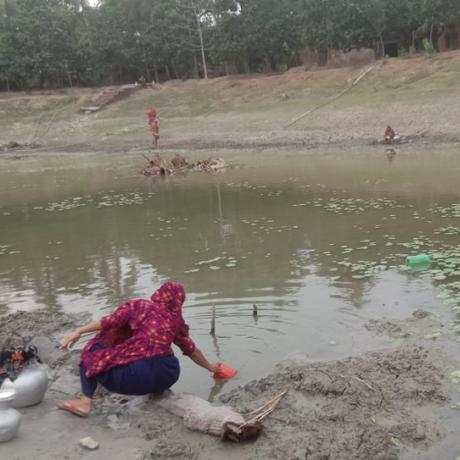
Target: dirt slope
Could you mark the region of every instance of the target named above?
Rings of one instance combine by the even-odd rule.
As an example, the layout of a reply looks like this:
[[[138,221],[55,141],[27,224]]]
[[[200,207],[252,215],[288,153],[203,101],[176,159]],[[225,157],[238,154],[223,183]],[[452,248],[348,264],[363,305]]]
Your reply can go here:
[[[302,113],[329,100],[341,92],[366,68],[351,68],[312,70],[296,68],[279,75],[261,76],[255,75],[226,77],[203,81],[170,81],[154,89],[146,89],[93,115],[83,115],[77,111],[98,89],[76,89],[57,92],[1,94],[0,99],[0,145],[13,140],[21,143],[36,142],[44,146],[45,150],[102,151],[145,149],[149,148],[150,136],[146,121],[146,110],[153,104],[160,109],[162,148],[194,148],[290,146],[302,148],[331,143],[365,144],[381,137],[386,124],[391,124],[399,133],[429,142],[456,142],[460,137],[458,122],[460,115],[460,52],[441,53],[433,58],[422,57],[377,61],[373,70],[357,87],[332,103],[306,117],[291,127],[285,128],[288,123]]]

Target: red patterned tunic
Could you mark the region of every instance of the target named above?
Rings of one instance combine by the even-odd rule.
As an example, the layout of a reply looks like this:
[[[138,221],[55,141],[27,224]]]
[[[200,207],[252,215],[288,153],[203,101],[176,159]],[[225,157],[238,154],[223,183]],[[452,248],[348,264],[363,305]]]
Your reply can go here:
[[[131,300],[117,308],[113,314],[101,318],[101,329],[97,336],[86,345],[81,356],[81,360],[86,369],[85,375],[89,377],[117,366],[143,359],[173,355],[172,343],[178,346],[185,355],[191,355],[195,349],[195,344],[189,336],[189,328],[182,316],[182,305],[185,299],[185,292],[183,286],[178,283],[168,282],[155,292],[150,300],[140,299]],[[89,351],[92,346],[97,343],[101,344],[108,348]]]

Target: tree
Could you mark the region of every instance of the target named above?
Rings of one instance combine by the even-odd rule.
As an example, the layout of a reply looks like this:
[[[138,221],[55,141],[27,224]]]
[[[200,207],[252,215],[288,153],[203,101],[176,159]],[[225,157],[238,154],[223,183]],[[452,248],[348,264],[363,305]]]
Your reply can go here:
[[[97,7],[93,7],[85,0],[0,0],[0,89],[18,89],[132,82],[143,76],[157,80],[174,78],[207,77],[209,73],[252,72],[267,72],[296,65],[301,52],[308,47],[324,57],[330,49],[346,51],[356,47],[374,47],[383,54],[385,40],[398,41],[403,48],[415,47],[426,37],[434,46],[439,35],[448,25],[460,23],[458,0],[100,0]]]

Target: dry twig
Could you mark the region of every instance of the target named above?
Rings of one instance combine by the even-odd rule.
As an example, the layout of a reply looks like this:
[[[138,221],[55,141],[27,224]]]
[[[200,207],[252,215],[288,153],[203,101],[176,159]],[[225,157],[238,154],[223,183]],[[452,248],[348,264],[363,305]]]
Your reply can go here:
[[[273,412],[282,399],[286,394],[288,390],[285,390],[268,402],[256,410],[251,412],[250,414],[256,414],[250,419],[243,425],[259,422],[269,415],[269,414]]]
[[[353,378],[364,385],[372,391],[376,392],[375,391],[375,389],[369,384],[362,379],[356,376],[353,376]]]
[[[251,414],[256,414],[254,417],[242,424],[238,424],[230,422],[227,422],[224,426],[222,438],[224,440],[235,442],[240,442],[247,439],[254,439],[258,437],[262,431],[263,427],[261,421],[273,412],[281,400],[287,392],[285,389],[284,391],[268,402],[256,410],[251,412]]]

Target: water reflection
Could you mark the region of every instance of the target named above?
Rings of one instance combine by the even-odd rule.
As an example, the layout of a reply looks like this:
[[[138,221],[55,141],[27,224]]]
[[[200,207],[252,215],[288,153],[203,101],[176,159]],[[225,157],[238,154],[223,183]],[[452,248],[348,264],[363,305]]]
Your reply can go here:
[[[353,198],[341,199],[335,194],[331,197],[324,193],[321,197],[286,188],[282,189],[283,195],[269,198],[245,187],[238,188],[212,184],[211,187],[163,188],[160,193],[149,195],[136,192],[140,200],[126,205],[111,202],[108,195],[90,197],[85,204],[56,211],[46,203],[42,207],[17,205],[3,208],[2,242],[6,249],[2,257],[1,286],[3,298],[14,305],[14,297],[17,293],[34,292],[34,301],[52,308],[74,309],[66,296],[78,293],[84,303],[92,309],[112,308],[126,298],[148,295],[153,287],[166,278],[183,279],[189,291],[205,295],[205,303],[209,304],[232,298],[234,305],[241,301],[250,305],[254,303],[289,309],[298,307],[295,293],[306,275],[311,273],[333,279],[335,274],[349,280],[349,301],[357,307],[361,306],[364,284],[348,277],[349,271],[336,267],[339,261],[348,260],[349,265],[366,264],[368,260],[381,261],[383,270],[391,264],[387,258],[404,256],[398,243],[407,240],[412,228],[429,232],[439,226],[439,222],[428,221],[422,210],[426,210],[430,203],[419,204],[409,200],[390,201],[387,205],[372,200],[369,208],[361,198],[352,208]],[[420,209],[422,224],[414,219],[414,209]],[[309,205],[298,208],[299,200]],[[263,289],[270,289],[268,296]]]

